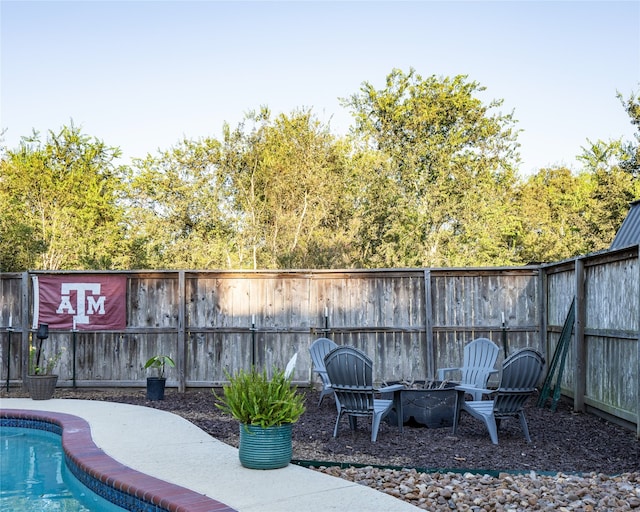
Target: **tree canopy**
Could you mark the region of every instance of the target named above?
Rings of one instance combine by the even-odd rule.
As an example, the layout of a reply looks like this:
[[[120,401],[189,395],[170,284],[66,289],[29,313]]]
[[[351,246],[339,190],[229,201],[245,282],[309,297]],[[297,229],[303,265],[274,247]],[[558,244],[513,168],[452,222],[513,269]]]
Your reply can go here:
[[[637,93],[620,101],[638,132],[633,141],[586,141],[579,159],[583,165],[579,172],[561,167],[542,169],[532,176],[519,177],[518,128],[512,112],[502,112],[503,100],[481,101],[484,87],[465,76],[424,78],[411,68],[407,73],[395,69],[380,89],[365,81],[354,95],[340,101],[353,114],[354,124],[348,137],[338,137],[307,108],[273,116],[267,106],[250,113],[234,128],[225,123],[221,139],[181,140],[173,147],[125,166],[117,163],[121,152],[71,125],[48,133],[44,140],[37,132],[23,138],[17,149],[0,148],[0,271],[22,271],[28,269],[179,269],[338,268],[492,266],[554,261],[608,248],[628,210],[629,202],[640,198],[640,104]]]
[[[0,208],[2,215],[0,222],[0,233],[2,237],[0,267],[4,270],[21,270],[29,268],[51,269],[98,268],[129,268],[125,236],[124,207],[118,203],[124,171],[115,164],[120,151],[89,137],[72,125],[57,132],[50,131],[45,141],[37,132],[24,138],[17,149],[7,151],[0,162]]]
[[[363,191],[364,208],[360,210],[362,232],[358,240],[371,255],[370,263],[380,266],[448,266],[511,263],[514,259],[508,242],[513,228],[508,196],[515,182],[515,167],[518,160],[515,123],[512,115],[496,111],[503,103],[496,100],[485,106],[476,95],[485,89],[463,76],[439,78],[432,76],[424,79],[413,70],[407,74],[395,69],[387,78],[385,89],[377,90],[369,83],[364,83],[360,92],[343,102],[352,111],[356,120],[355,132],[364,142],[364,146],[379,153],[379,164],[366,172],[366,187]]]

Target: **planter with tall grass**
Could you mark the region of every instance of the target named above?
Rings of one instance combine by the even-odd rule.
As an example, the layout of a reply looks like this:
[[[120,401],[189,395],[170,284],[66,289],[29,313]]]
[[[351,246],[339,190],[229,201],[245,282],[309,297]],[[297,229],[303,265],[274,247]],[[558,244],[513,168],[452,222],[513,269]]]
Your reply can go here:
[[[292,458],[292,426],[304,412],[304,398],[291,383],[291,375],[285,371],[274,368],[270,379],[265,370],[260,371],[252,367],[250,371],[240,370],[233,375],[226,374],[230,383],[223,386],[223,394],[219,395],[214,391],[217,400],[216,407],[238,420],[240,431],[239,458],[243,466],[252,469],[275,469],[287,466]]]

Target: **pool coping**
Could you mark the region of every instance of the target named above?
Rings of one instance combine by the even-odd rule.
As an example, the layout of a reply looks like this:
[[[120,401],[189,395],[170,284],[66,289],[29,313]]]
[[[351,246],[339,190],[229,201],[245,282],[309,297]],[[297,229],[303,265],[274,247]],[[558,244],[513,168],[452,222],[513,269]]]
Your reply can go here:
[[[51,431],[61,435],[63,448],[68,467],[80,481],[98,495],[130,511],[153,512],[237,512],[235,509],[221,502],[186,488],[137,471],[113,459],[93,442],[90,424],[83,418],[66,413],[19,409],[0,409],[0,425],[25,427]]]

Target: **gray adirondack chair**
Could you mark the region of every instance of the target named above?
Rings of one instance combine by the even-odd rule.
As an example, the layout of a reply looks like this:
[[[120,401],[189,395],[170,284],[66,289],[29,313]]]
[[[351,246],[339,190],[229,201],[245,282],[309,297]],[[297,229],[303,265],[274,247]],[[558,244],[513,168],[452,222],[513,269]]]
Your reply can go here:
[[[309,349],[311,358],[315,372],[319,375],[322,385],[318,406],[320,406],[325,396],[333,394],[329,379],[325,368],[324,359],[325,355],[339,346],[329,338],[323,337],[315,340],[311,345]]]
[[[373,383],[372,360],[363,352],[354,347],[348,346],[340,346],[327,354],[324,361],[327,373],[336,397],[336,403],[338,410],[333,436],[337,437],[340,420],[343,415],[348,415],[351,430],[357,429],[357,417],[372,417],[371,438],[372,443],[376,441],[381,420],[389,413],[393,405],[394,400],[375,398],[375,394],[381,392],[393,392],[403,385],[389,386],[378,390],[374,388]]]
[[[489,377],[493,374],[500,372],[494,367],[499,353],[499,347],[488,338],[478,338],[464,346],[464,355],[462,367],[446,368],[441,368],[437,370],[438,376],[438,380],[445,381],[446,374],[455,372],[460,376],[459,387],[465,387],[465,392],[471,394],[476,401],[482,398],[482,390],[486,388]]]
[[[529,347],[518,351],[505,360],[502,367],[502,373],[498,389],[494,391],[488,390],[482,390],[491,396],[492,400],[462,401],[461,410],[484,422],[489,432],[493,444],[498,444],[498,428],[502,419],[517,417],[527,442],[531,442],[530,436],[523,408],[526,401],[533,393],[540,381],[544,366],[545,360],[539,352]],[[458,426],[454,422],[454,435]]]

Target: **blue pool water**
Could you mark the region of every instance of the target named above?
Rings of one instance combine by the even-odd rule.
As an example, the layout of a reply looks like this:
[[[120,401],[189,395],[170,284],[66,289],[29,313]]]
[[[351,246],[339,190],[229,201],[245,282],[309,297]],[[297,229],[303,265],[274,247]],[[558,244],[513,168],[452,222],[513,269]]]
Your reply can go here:
[[[0,510],[15,512],[42,512],[46,511],[73,512],[120,512],[124,510],[94,493],[79,482],[69,470],[66,464],[59,434],[34,429],[2,426],[0,430]]]

